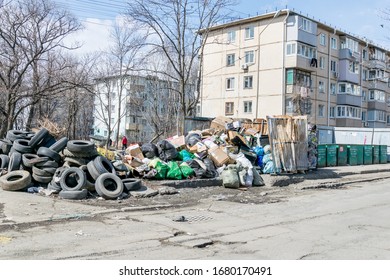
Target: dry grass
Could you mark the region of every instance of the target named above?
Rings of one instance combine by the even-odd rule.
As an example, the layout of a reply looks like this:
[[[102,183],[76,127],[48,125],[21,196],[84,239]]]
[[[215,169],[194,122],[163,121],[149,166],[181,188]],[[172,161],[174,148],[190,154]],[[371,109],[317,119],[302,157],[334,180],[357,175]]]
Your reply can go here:
[[[54,123],[48,119],[46,118],[45,118],[41,120],[38,120],[38,122],[41,128],[44,128],[48,130],[50,134],[56,138],[57,139],[65,136],[66,134],[66,128],[64,127],[60,127],[58,124]]]

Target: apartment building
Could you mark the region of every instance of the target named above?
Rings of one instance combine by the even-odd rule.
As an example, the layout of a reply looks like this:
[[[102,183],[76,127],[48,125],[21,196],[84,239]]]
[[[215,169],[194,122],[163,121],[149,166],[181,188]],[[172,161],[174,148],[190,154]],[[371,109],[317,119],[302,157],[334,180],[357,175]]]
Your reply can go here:
[[[281,10],[275,12],[236,21],[212,27],[206,38],[203,61],[200,113],[202,117],[213,117],[221,115],[237,118],[264,118],[268,115],[307,115],[310,123],[319,125],[357,127],[390,127],[389,51],[372,43],[366,39],[356,37],[325,24],[290,10]]]
[[[169,129],[169,125],[173,122],[174,115],[171,111],[172,107],[170,103],[172,95],[172,83],[154,76],[148,75],[125,75],[123,76],[112,76],[106,77],[96,80],[95,90],[94,111],[94,124],[93,126],[94,136],[103,139],[107,137],[110,129],[111,138],[115,143],[118,129],[117,125],[119,121],[119,141],[124,134],[127,137],[129,142],[149,142],[156,134],[161,132],[161,125]]]

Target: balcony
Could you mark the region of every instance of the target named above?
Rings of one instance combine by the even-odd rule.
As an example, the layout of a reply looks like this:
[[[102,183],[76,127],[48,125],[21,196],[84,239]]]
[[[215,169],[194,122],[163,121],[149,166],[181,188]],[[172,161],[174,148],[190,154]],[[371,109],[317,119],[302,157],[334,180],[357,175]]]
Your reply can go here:
[[[388,78],[385,79],[387,80],[370,79],[367,80],[366,86],[370,89],[378,90],[387,92],[389,90],[389,86],[387,81]]]
[[[360,119],[342,118],[338,117],[340,118],[336,118],[336,126],[339,127],[362,127],[362,121]]]
[[[374,58],[370,58],[367,64],[368,69],[369,68],[376,69],[386,69],[386,62],[382,60],[379,60]]]
[[[368,107],[367,105],[368,110],[375,110],[386,111],[387,109],[387,104],[384,102],[379,101],[375,100],[368,100]]]
[[[361,107],[362,97],[363,96],[348,94],[338,94],[337,97],[337,104],[340,105],[349,105],[359,107]]]
[[[305,71],[313,72],[317,71],[318,63],[316,68],[316,66],[311,59],[298,55],[294,55],[292,56],[287,56],[286,59],[286,68],[296,68],[301,69]]]
[[[359,61],[360,55],[360,53],[358,52],[353,51],[349,49],[340,49],[339,54],[339,60],[346,59],[354,61]]]

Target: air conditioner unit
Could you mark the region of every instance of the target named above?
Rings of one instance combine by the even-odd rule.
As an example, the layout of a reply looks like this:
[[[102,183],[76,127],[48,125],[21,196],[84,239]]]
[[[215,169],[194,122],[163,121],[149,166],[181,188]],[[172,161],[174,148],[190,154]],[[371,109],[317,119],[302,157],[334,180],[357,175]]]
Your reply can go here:
[[[369,123],[368,122],[364,122],[363,125],[365,127],[369,127]]]
[[[248,70],[248,66],[249,68],[248,64],[243,64],[241,67],[242,70]]]

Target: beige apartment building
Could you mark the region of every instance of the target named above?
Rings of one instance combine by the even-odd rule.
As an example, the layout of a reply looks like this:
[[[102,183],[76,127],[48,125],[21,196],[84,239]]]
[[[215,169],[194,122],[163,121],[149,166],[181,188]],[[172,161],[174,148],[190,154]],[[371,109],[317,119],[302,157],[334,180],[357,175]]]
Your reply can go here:
[[[357,127],[390,127],[390,122],[389,51],[372,43],[368,39],[360,38],[290,10],[282,10],[275,12],[240,20],[212,27],[206,40],[203,60],[200,115],[204,117],[214,117],[221,115],[236,118],[245,118],[249,119],[264,118],[268,115],[307,115],[310,123],[319,125]]]

